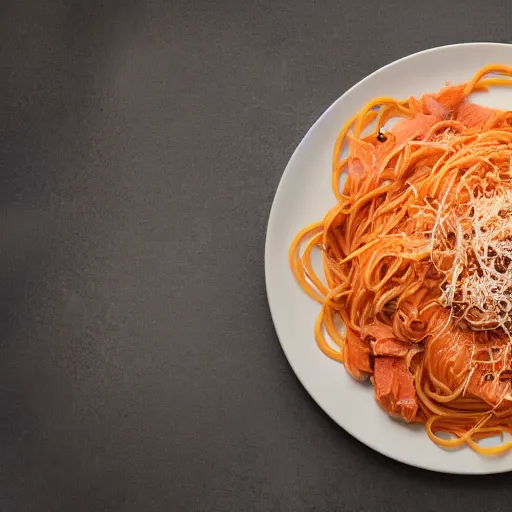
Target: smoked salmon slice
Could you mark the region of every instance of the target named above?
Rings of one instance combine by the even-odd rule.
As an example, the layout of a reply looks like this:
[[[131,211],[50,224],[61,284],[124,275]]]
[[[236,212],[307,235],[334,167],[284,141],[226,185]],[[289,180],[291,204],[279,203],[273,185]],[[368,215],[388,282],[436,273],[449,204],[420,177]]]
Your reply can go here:
[[[345,367],[350,374],[355,378],[359,380],[365,380],[372,371],[370,361],[370,348],[368,344],[361,340],[359,336],[351,330],[347,328],[347,333],[345,341],[343,354]]]
[[[375,357],[374,376],[375,397],[380,406],[391,415],[400,417],[409,422],[413,422],[418,411],[418,403],[412,375],[409,371],[403,359],[392,357]]]
[[[468,102],[464,102],[459,106],[455,119],[469,128],[481,128],[492,123],[501,113],[501,111]]]
[[[349,154],[348,171],[349,176],[360,178],[364,177],[374,169],[375,157],[375,148],[371,143],[363,141],[359,139],[352,139],[351,142]]]
[[[400,121],[390,130],[396,138],[396,146],[399,146],[405,142],[412,140],[417,137],[424,138],[432,127],[435,124],[441,120],[441,119],[433,115],[427,114],[419,114],[415,117],[410,119],[404,119]]]
[[[467,95],[466,91],[467,83],[463,83],[453,86],[448,86],[440,90],[437,94],[433,95],[434,99],[439,103],[451,111],[465,99]]]
[[[377,321],[376,323],[363,327],[362,331],[362,335],[364,338],[368,337],[373,338],[370,342],[372,349],[372,354],[380,356],[392,356],[401,357],[405,356],[410,348],[410,346],[398,340],[394,335],[392,327]]]
[[[490,405],[494,407],[498,406],[502,403],[505,396],[510,395],[511,387],[510,379],[502,381],[497,378],[492,378],[492,380],[487,380],[485,375],[493,375],[487,373],[484,371],[478,371],[473,374],[470,379],[467,390],[467,393],[480,398]],[[504,405],[509,406],[509,404],[505,400]]]
[[[423,113],[433,115],[441,120],[442,119],[448,119],[452,110],[435,99],[433,95],[424,95],[422,103],[424,107],[423,109]]]
[[[395,338],[384,338],[376,341],[372,343],[372,350],[374,355],[379,356],[388,356],[403,357],[406,355],[410,348],[409,346]]]

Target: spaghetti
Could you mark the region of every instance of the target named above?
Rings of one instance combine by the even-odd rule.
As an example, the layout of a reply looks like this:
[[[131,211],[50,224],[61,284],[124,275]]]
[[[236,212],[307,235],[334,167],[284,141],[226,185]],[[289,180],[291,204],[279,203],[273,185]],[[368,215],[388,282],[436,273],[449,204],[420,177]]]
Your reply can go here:
[[[483,107],[468,101],[474,91],[485,91],[491,86],[512,86],[512,66],[492,65],[481,69],[469,82],[446,87],[437,93],[400,101],[386,97],[372,100],[340,130],[333,152],[332,187],[338,203],[320,221],[303,229],[294,239],[289,252],[291,269],[303,290],[322,305],[314,330],[317,345],[329,357],[344,364],[347,371],[358,380],[371,379],[378,404],[390,414],[408,422],[423,423],[430,438],[441,447],[456,448],[465,444],[482,455],[500,454],[512,448],[502,435],[512,430],[512,112]],[[314,272],[312,252],[320,249],[324,275]],[[478,440],[498,435],[504,440],[499,446],[483,447]]]

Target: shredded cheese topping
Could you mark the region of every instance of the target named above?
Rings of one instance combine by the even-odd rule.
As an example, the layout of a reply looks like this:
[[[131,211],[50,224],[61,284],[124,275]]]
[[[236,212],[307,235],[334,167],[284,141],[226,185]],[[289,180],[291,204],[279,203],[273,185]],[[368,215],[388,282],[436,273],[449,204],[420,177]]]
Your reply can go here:
[[[443,216],[443,202],[439,205],[438,216],[441,220],[434,226],[433,260],[439,270],[445,274],[446,280],[441,299],[444,306],[451,307],[455,315],[465,319],[474,330],[486,330],[501,327],[508,333],[511,325],[512,297],[512,189],[498,189],[497,193],[489,195],[484,192],[474,191],[469,200],[463,207],[451,210],[447,215]]]

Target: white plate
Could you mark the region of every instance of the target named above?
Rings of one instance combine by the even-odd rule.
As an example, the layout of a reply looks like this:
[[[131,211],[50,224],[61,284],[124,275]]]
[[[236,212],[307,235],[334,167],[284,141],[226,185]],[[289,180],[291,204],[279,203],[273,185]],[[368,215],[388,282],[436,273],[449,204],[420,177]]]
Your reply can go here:
[[[350,89],[329,108],[311,128],[297,148],[285,169],[274,200],[268,224],[265,252],[265,269],[268,298],[275,327],[285,354],[299,379],[313,398],[328,415],[349,433],[368,446],[394,459],[414,466],[441,472],[474,474],[502,472],[512,470],[512,454],[491,458],[479,456],[468,448],[449,452],[439,448],[429,440],[423,428],[413,427],[392,420],[380,409],[373,399],[373,387],[354,381],[341,365],[329,359],[317,348],[313,335],[313,328],[320,306],[305,295],[295,281],[289,268],[287,256],[290,243],[298,231],[309,223],[319,220],[335,202],[330,183],[332,150],[337,133],[347,119],[358,111],[371,99],[378,96],[391,96],[399,99],[439,90],[448,81],[454,84],[469,80],[478,69],[490,63],[512,64],[512,45],[488,43],[474,43],[441,47],[415,54],[390,64],[375,72]],[[497,89],[476,99],[479,103],[504,109],[512,109],[512,89]]]

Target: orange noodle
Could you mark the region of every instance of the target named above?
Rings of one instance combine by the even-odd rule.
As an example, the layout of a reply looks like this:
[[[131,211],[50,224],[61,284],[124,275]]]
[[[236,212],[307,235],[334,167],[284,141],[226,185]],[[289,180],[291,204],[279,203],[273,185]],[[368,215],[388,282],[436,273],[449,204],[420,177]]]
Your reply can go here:
[[[468,100],[472,93],[499,86],[512,86],[512,67],[494,64],[481,69],[469,82],[443,88],[438,93],[398,100],[388,97],[374,99],[343,126],[335,143],[332,166],[332,184],[337,203],[322,220],[304,228],[296,237],[289,250],[290,267],[302,289],[322,307],[313,331],[319,348],[328,356],[343,363],[347,371],[358,380],[371,379],[378,404],[391,415],[409,422],[423,423],[429,437],[440,447],[455,448],[465,445],[484,455],[500,454],[512,448],[503,436],[512,430],[512,112],[479,106]],[[498,446],[482,446],[478,440],[497,435],[504,441]],[[317,250],[321,252],[323,272],[315,272],[311,256]]]

